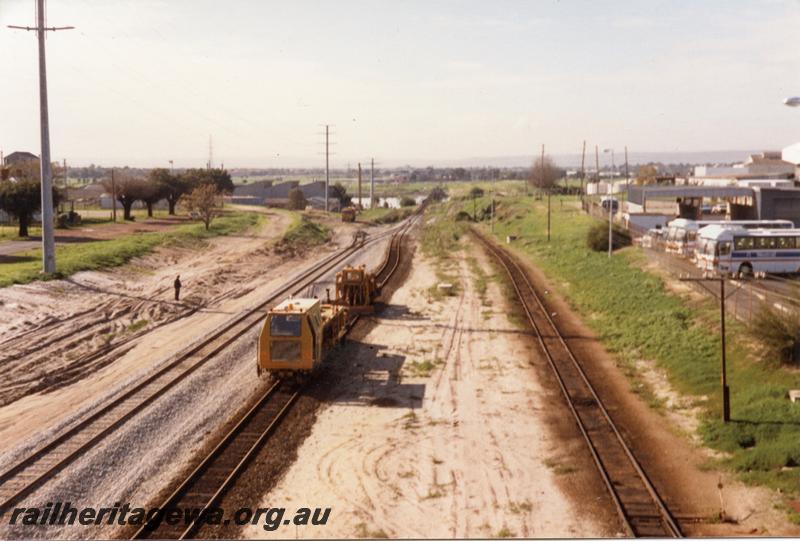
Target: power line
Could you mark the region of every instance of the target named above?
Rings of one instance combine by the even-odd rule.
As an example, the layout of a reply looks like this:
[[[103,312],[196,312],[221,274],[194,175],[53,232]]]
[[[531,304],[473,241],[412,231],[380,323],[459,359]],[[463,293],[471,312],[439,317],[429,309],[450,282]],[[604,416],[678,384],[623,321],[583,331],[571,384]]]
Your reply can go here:
[[[43,269],[44,274],[53,274],[56,270],[53,219],[52,175],[50,157],[49,118],[47,91],[45,43],[45,35],[47,31],[69,30],[75,28],[71,26],[55,27],[47,27],[45,19],[45,0],[37,0],[35,5],[37,23],[36,27],[9,25],[9,28],[30,31],[36,31],[38,40],[40,103],[40,120],[41,142],[40,160],[41,192],[42,247]]]

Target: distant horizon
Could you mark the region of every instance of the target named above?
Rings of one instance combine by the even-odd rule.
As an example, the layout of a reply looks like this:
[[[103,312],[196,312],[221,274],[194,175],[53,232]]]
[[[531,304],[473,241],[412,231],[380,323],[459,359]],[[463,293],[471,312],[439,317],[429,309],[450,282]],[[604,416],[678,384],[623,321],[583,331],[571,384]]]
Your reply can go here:
[[[756,150],[631,151],[628,152],[628,165],[639,165],[654,162],[669,164],[676,164],[680,163],[698,165],[718,163],[739,163],[745,161],[750,154],[767,151],[778,151],[782,150],[765,148]],[[540,154],[530,155],[514,155],[458,158],[435,161],[423,160],[389,160],[382,162],[376,159],[376,169],[421,168],[429,167],[442,168],[462,167],[472,169],[486,167],[511,168],[530,167]],[[324,170],[324,163],[244,164],[222,162],[213,164],[216,168],[223,164],[226,169],[271,169],[286,170],[291,169]],[[67,163],[68,167],[88,167],[92,165],[105,168],[128,167],[144,169],[163,168],[169,169],[170,164],[149,163],[140,161],[124,163],[71,162],[68,158]],[[545,155],[554,160],[559,167],[569,168],[581,166],[581,152],[548,154]],[[207,164],[195,161],[185,164],[177,160],[173,160],[174,169],[205,168]],[[330,168],[333,172],[357,168],[358,161],[332,164]],[[587,169],[593,169],[595,164],[594,147],[590,151],[587,144],[585,165]],[[600,150],[599,159],[601,168],[611,165],[611,155]],[[624,164],[624,149],[620,151],[615,150],[614,164],[619,166]],[[38,156],[40,150],[20,149],[4,153],[5,157],[16,151],[30,152]],[[368,170],[371,163],[367,160],[361,162],[363,169]]]

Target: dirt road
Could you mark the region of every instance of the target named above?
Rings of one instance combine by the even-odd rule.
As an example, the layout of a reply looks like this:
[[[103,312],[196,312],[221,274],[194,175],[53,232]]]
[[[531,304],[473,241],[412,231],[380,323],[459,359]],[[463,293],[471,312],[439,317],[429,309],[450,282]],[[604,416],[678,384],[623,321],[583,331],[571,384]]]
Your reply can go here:
[[[551,406],[554,395],[537,376],[529,361],[537,355],[528,336],[509,322],[497,283],[490,282],[485,296],[476,291],[475,278],[463,254],[457,270],[462,288],[457,296],[432,299],[429,288],[437,282],[430,262],[417,255],[408,280],[393,296],[390,305],[374,319],[374,327],[363,338],[348,343],[334,362],[340,375],[295,461],[275,488],[257,504],[264,506],[332,507],[328,525],[295,529],[292,525],[268,533],[258,524],[241,532],[249,538],[276,537],[471,537],[516,536],[583,537],[614,535],[619,530],[589,461],[573,428]],[[479,265],[492,274],[481,255]],[[581,503],[569,496],[581,491]]]

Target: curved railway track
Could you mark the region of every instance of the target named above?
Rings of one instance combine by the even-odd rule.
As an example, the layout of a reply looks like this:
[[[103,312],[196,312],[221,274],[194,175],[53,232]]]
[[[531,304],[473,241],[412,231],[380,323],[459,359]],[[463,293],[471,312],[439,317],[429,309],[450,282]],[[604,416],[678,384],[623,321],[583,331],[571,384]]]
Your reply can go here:
[[[188,539],[205,524],[210,511],[218,506],[222,498],[247,467],[250,459],[261,449],[302,391],[306,384],[279,381],[268,389],[262,397],[237,423],[167,499],[157,507],[163,511],[174,509],[192,513],[188,519],[179,520],[177,524],[170,524],[158,519],[144,525],[134,534],[133,539]],[[378,281],[381,287],[385,285],[399,266],[402,254],[402,244],[405,237],[420,215],[421,210],[406,221],[392,236],[386,257],[377,271]],[[347,333],[355,325],[358,315],[348,320]]]
[[[536,292],[527,275],[512,256],[478,232],[473,231],[507,273],[540,345],[558,381],[561,390],[584,438],[618,512],[630,535],[638,537],[682,537],[681,530],[620,432],[588,378],[581,364],[572,351]]]
[[[329,256],[291,279],[266,300],[231,319],[228,323],[182,351],[152,374],[95,410],[80,421],[0,473],[0,516],[16,503],[43,485],[57,473],[96,445],[128,420],[187,377],[252,328],[262,322],[265,309],[288,294],[298,294],[321,276],[335,268],[363,247],[382,239],[389,235],[395,236],[410,225],[405,223],[368,239],[357,235],[349,246]]]

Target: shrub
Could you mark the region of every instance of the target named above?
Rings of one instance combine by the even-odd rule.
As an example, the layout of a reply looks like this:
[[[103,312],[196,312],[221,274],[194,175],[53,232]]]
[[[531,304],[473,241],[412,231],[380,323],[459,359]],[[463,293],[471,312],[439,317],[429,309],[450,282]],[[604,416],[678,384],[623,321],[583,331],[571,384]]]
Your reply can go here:
[[[414,198],[407,196],[405,196],[400,199],[400,206],[402,207],[406,207],[415,206],[416,202]]]
[[[447,196],[447,192],[442,188],[437,186],[431,190],[429,195],[429,199],[435,202],[444,200]]]
[[[591,227],[587,234],[587,246],[594,251],[608,251],[608,224],[603,222],[598,222]],[[612,231],[612,251],[620,248],[631,245],[631,239],[630,235],[626,230],[614,225]]]
[[[794,311],[787,313],[780,312],[766,303],[757,313],[747,328],[748,333],[754,340],[760,344],[765,354],[772,359],[776,359],[785,364],[797,364],[800,360],[800,313]]]
[[[292,188],[288,193],[288,210],[304,210],[307,204],[307,201],[302,191],[298,188]]]

